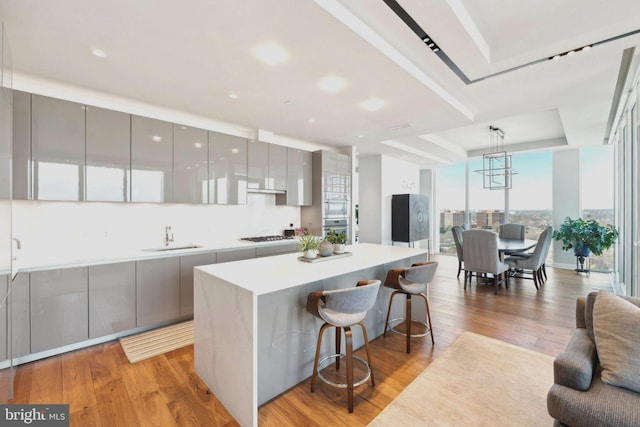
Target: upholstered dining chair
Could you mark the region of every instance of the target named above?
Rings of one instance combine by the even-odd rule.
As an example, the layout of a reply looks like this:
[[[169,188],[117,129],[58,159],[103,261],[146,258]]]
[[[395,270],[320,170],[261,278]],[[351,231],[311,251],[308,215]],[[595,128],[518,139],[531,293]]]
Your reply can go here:
[[[472,273],[475,272],[478,281],[480,275],[492,274],[493,278],[493,284],[497,295],[499,285],[503,282],[508,290],[508,276],[506,273],[510,267],[505,263],[501,262],[498,250],[498,235],[492,231],[477,229],[463,231],[463,246],[465,269],[465,283],[464,288],[466,291],[467,285],[467,280],[471,284]]]
[[[525,238],[525,226],[520,224],[508,223],[506,224],[500,224],[499,229],[499,238],[503,239],[524,240]],[[509,255],[518,253],[518,251],[505,251],[505,255]]]
[[[537,290],[539,290],[539,286],[546,280],[546,273],[543,268],[551,243],[551,239],[553,232],[553,227],[548,227],[540,234],[533,252],[528,256],[514,255],[506,258],[504,262],[517,271],[522,270],[522,273],[515,273],[513,277],[532,279]],[[527,276],[530,272],[531,276]]]
[[[359,281],[356,287],[342,289],[313,292],[308,295],[307,302],[307,311],[325,322],[319,331],[311,383],[311,392],[313,392],[318,378],[332,386],[347,389],[348,405],[349,412],[353,413],[353,389],[371,378],[371,386],[375,385],[368,335],[365,326],[362,322],[375,303],[380,285],[380,280]],[[335,359],[335,370],[340,371],[340,362],[341,358],[346,358],[346,383],[337,383],[325,378],[319,370],[318,366],[330,359]],[[363,331],[367,361],[353,354],[352,335],[351,326],[359,325]],[[324,331],[330,327],[335,327],[335,353],[327,356],[319,361]],[[366,368],[368,373],[365,378],[354,383],[354,360],[360,361]],[[346,354],[341,354],[341,334],[343,330],[345,336]]]
[[[387,330],[390,329],[394,332],[401,333],[406,336],[406,352],[410,354],[411,340],[412,337],[421,337],[430,334],[432,345],[434,345],[433,329],[431,322],[428,298],[428,285],[433,281],[438,266],[438,262],[428,262],[426,263],[415,264],[408,268],[400,268],[389,270],[385,281],[384,286],[394,290],[390,296],[383,337],[386,337]],[[412,296],[418,295],[424,300],[426,309],[427,319],[427,323],[421,323],[424,327],[424,331],[420,333],[412,333]],[[389,320],[393,299],[397,294],[404,294],[406,298],[405,311],[405,318],[397,318]],[[398,331],[393,327],[403,321],[405,322],[405,332]]]
[[[458,267],[457,278],[459,278],[460,273],[463,269],[463,238],[462,234],[464,230],[463,226],[458,226],[456,225],[451,228],[452,233],[457,255],[458,261]]]

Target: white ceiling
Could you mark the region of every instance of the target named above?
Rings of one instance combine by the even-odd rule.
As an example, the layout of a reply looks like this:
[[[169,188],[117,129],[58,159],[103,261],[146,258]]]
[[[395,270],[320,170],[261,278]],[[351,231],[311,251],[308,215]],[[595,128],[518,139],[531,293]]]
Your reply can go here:
[[[505,131],[505,143],[511,151],[551,147],[602,144],[623,50],[640,45],[640,34],[633,34],[554,61],[544,60],[554,55],[640,29],[640,0],[538,0],[531,2],[500,0],[402,0],[398,1],[471,81],[515,68],[516,69],[466,85],[380,0],[183,0],[0,0],[0,14],[11,49],[15,84],[37,78],[242,126],[251,129],[264,129],[284,137],[330,146],[355,145],[360,155],[382,153],[420,163],[424,167],[456,161],[489,148],[489,124]],[[256,45],[268,41],[278,42],[290,55],[284,63],[270,67],[257,60],[252,52]],[[341,93],[324,93],[317,84],[326,75],[337,75],[348,81]],[[358,106],[372,96],[386,101],[385,107],[373,113]],[[379,143],[390,140],[413,148],[413,154]],[[96,58],[90,51],[96,47],[105,51],[107,58]],[[229,99],[230,92],[238,93],[238,99]],[[415,150],[433,158],[416,156]]]

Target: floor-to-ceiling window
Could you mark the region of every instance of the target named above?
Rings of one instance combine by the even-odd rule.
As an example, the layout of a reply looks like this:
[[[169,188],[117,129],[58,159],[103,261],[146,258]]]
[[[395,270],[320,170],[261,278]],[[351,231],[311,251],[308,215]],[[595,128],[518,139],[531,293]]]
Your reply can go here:
[[[599,145],[581,148],[581,195],[582,217],[586,219],[594,219],[602,225],[615,225],[614,210],[614,151],[611,145]],[[612,247],[599,256],[590,255],[590,269],[598,271],[611,271],[614,267],[614,248]]]
[[[451,231],[451,227],[455,225],[461,225],[466,222],[465,208],[466,198],[466,177],[465,162],[460,162],[447,167],[437,169],[436,182],[436,207],[439,214],[439,252],[444,253],[455,254],[456,252]]]
[[[468,164],[469,168],[469,210],[470,224],[474,228],[490,229],[496,231],[499,229],[499,224],[504,223],[505,215],[505,190],[493,190],[483,188],[483,175],[475,171],[483,170],[483,162],[481,157],[476,159],[470,159]]]

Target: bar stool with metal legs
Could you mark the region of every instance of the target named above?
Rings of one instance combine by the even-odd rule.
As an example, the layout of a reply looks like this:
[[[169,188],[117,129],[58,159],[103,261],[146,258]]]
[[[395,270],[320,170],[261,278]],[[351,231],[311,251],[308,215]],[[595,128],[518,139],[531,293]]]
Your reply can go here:
[[[375,303],[380,285],[380,280],[359,281],[356,287],[350,288],[310,293],[307,300],[307,310],[312,314],[325,322],[319,332],[311,382],[311,392],[313,392],[318,378],[333,386],[347,389],[348,405],[349,413],[353,412],[353,389],[371,378],[371,385],[375,385],[368,339],[366,328],[362,322]],[[340,361],[343,357],[346,361],[346,383],[338,383],[323,376],[318,366],[331,359],[335,359],[335,370],[340,371]],[[353,354],[351,326],[358,324],[362,328],[367,357],[367,361]],[[326,329],[335,326],[335,352],[319,360],[323,335]],[[354,383],[354,359],[365,365],[367,371],[366,376]],[[341,330],[344,330],[346,347],[346,355],[341,353]]]
[[[438,264],[437,262],[427,262],[429,263],[415,264],[408,268],[403,268],[393,269],[388,272],[384,286],[394,289],[390,297],[384,332],[383,336],[386,337],[387,329],[397,333],[406,335],[406,352],[410,354],[411,337],[423,337],[430,333],[433,346],[434,340],[429,308],[428,296],[428,284],[433,280]],[[425,323],[420,322],[425,328],[424,332],[420,333],[412,333],[412,328],[411,299],[413,295],[419,295],[424,301],[426,306],[427,322]],[[406,297],[406,309],[405,318],[396,318],[389,320],[393,299],[398,294],[404,294]],[[403,332],[394,329],[401,321],[405,321],[405,331]]]

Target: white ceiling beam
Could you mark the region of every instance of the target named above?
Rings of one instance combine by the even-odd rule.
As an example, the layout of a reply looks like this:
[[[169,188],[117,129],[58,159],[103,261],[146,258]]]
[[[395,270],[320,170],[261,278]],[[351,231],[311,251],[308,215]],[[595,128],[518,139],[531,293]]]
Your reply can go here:
[[[491,62],[491,56],[490,47],[463,4],[461,0],[447,0],[447,3],[454,13],[479,50],[489,65]]]

